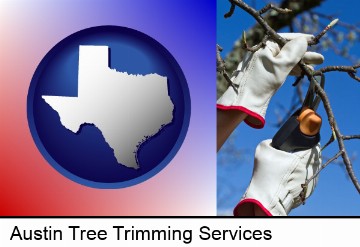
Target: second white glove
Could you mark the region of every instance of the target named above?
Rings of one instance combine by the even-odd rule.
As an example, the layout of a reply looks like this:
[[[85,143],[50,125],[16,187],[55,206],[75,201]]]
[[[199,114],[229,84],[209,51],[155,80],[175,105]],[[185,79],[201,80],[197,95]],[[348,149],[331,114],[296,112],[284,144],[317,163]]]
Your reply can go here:
[[[302,202],[300,194],[303,190],[301,185],[314,174],[317,172],[321,165],[321,159],[320,144],[311,149],[290,153],[276,149],[271,146],[271,140],[265,140],[258,145],[256,149],[253,173],[250,184],[241,200],[234,210],[234,216],[245,216],[252,215],[253,206],[256,205],[267,215],[272,216],[286,216],[294,208],[300,205]],[[317,177],[310,181],[307,187],[305,198],[308,198],[314,190],[317,182]]]

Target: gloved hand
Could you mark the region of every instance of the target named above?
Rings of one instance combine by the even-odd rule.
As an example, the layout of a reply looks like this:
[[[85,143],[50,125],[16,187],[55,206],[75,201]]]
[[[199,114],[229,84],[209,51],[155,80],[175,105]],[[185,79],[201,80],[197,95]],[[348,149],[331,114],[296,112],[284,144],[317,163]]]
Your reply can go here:
[[[303,190],[301,185],[305,183],[305,180],[317,172],[321,165],[320,145],[319,144],[311,149],[290,153],[276,149],[271,146],[271,140],[265,140],[258,145],[256,149],[254,167],[252,178],[250,184],[241,200],[234,210],[234,216],[253,216],[254,204],[258,206],[266,215],[273,216],[287,216],[290,210],[300,205],[302,202],[300,194]],[[306,192],[305,198],[309,197],[315,188],[317,181],[317,177],[309,182]]]
[[[265,116],[268,105],[271,98],[274,94],[284,82],[289,73],[292,75],[300,75],[301,70],[297,65],[301,58],[307,64],[318,64],[322,63],[324,59],[322,55],[314,52],[306,52],[307,48],[307,41],[313,38],[313,35],[297,33],[285,33],[280,35],[289,41],[281,50],[278,44],[272,41],[267,41],[265,47],[260,49],[254,53],[247,52],[238,66],[231,79],[237,90],[230,86],[221,97],[217,100],[217,108],[224,110],[241,110],[249,115],[244,121],[253,128],[262,128],[265,123]]]

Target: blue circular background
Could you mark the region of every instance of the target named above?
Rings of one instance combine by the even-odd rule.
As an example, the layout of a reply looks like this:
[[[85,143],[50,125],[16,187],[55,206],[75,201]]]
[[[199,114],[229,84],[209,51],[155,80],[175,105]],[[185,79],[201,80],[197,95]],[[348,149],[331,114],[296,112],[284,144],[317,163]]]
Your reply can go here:
[[[152,38],[136,30],[117,26],[99,26],[82,30],[71,35],[61,41],[46,54],[34,73],[29,89],[27,101],[27,108],[29,127],[34,140],[39,150],[46,159],[55,169],[68,178],[81,184],[97,188],[118,188],[130,186],[144,181],[153,176],[166,166],[178,151],[185,137],[188,128],[190,117],[190,101],[189,90],[183,72],[174,58],[162,45]],[[68,96],[77,96],[79,45],[104,45],[110,47],[109,62],[109,67],[130,74],[148,74],[155,73],[168,78],[168,87],[169,95],[174,105],[173,122],[167,125],[158,133],[140,145],[137,155],[140,168],[136,169],[126,167],[117,163],[113,151],[105,141],[99,129],[89,124],[82,125],[77,135],[61,125],[58,113],[49,106],[40,96],[45,95]]]

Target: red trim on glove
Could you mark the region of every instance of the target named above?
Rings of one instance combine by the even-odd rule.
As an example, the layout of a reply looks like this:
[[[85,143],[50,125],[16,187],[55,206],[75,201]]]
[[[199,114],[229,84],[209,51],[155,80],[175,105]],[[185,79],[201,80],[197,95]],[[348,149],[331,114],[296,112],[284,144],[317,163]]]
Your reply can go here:
[[[239,216],[236,213],[243,204],[247,203],[251,203],[255,204],[268,216],[272,216],[272,215],[258,200],[254,199],[252,199],[248,198],[248,199],[241,200],[234,209],[233,211],[233,215],[235,216]]]
[[[237,110],[241,111],[245,113],[251,117],[256,119],[256,120],[260,122],[260,124],[255,124],[247,118],[244,120],[246,124],[253,128],[260,129],[264,127],[265,123],[265,119],[260,115],[254,112],[253,112],[246,108],[241,106],[226,106],[218,104],[217,105],[217,109],[226,110]]]

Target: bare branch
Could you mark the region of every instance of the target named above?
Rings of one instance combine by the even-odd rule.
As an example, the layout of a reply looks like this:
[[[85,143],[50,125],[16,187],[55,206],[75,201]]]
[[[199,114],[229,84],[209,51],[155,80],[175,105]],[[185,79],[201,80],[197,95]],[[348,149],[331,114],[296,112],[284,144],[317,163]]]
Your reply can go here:
[[[216,57],[217,65],[217,71],[223,73],[221,72],[225,71],[225,67],[226,68],[224,60],[221,57],[220,52],[223,50],[221,46],[217,45]]]
[[[304,74],[302,74],[302,75],[297,77],[295,81],[292,85],[293,86],[297,86],[302,80],[304,78]]]
[[[325,109],[328,117],[328,121],[330,125],[334,131],[337,139],[339,149],[342,153],[342,158],[350,178],[358,192],[360,193],[360,185],[358,180],[353,169],[352,163],[346,151],[342,135],[338,127],[328,98],[325,92],[318,83],[314,83],[315,86],[318,94],[322,100]]]
[[[342,138],[345,142],[345,140],[360,139],[360,135],[342,135],[341,139]],[[333,135],[331,135],[331,136],[326,144],[323,145],[321,151],[322,149],[322,151],[332,143],[333,143],[335,139]]]
[[[356,76],[356,74],[351,72],[348,72],[349,76],[355,80],[360,82],[360,77]]]
[[[233,87],[236,92],[237,90],[237,89],[235,85],[234,85],[226,71],[226,66],[224,61],[221,57],[220,52],[222,51],[222,47],[218,45],[217,46],[216,56],[217,66],[217,71],[221,73],[224,77],[228,83],[228,85]]]
[[[335,140],[334,135],[331,135],[331,136],[326,144],[324,145],[323,146],[321,150],[322,151],[327,147]]]
[[[231,6],[229,12],[224,15],[225,18],[228,18],[232,16],[235,10],[235,6],[236,8],[235,4],[231,3]]]
[[[357,64],[353,66],[330,66],[324,67],[318,70],[313,73],[314,75],[318,75],[323,73],[335,71],[342,72],[347,72],[351,78],[352,78],[355,80],[360,82],[360,76],[359,78],[356,74],[357,70],[356,69],[360,67],[360,64]]]
[[[300,197],[303,204],[305,204],[307,188],[308,188],[308,185],[310,182],[311,181],[318,176],[320,172],[332,162],[336,160],[341,154],[342,156],[342,151],[339,151],[336,155],[331,158],[327,160],[327,162],[322,165],[310,178],[306,180],[304,184],[301,185],[302,189],[303,189],[301,193],[300,192]]]
[[[260,12],[264,9],[267,11],[270,7],[265,6],[262,10],[258,11],[257,11],[245,3],[241,0],[229,0],[231,3],[231,7],[232,9],[234,5],[236,5],[244,10],[254,17],[257,22],[266,30],[266,33],[270,35],[272,39],[273,39],[282,47],[285,43],[286,45],[286,40],[275,32],[262,17]],[[327,25],[325,29],[317,35],[310,41],[307,43],[311,46],[319,43],[319,41],[324,34],[338,22],[338,19],[334,19],[336,20],[331,21],[331,23]]]
[[[356,71],[355,66],[326,66],[328,67],[324,67],[315,72],[315,76],[316,75],[323,73],[334,71],[338,71],[347,72],[356,73]]]
[[[287,8],[283,9],[278,7],[273,4],[270,3],[265,6],[265,7],[258,11],[258,14],[261,15],[265,13],[269,10],[272,9],[280,13],[285,14],[292,12],[292,10]]]
[[[296,18],[313,9],[323,4],[326,0],[304,0],[300,1],[288,0],[280,0],[278,6],[283,9],[287,8],[293,10],[288,14],[282,14],[275,11],[268,12],[262,15],[264,20],[276,31],[293,24]],[[222,56],[226,62],[226,69],[229,75],[236,69],[239,62],[244,53],[244,49],[241,47],[240,37],[234,44],[233,48],[226,54]],[[265,29],[256,22],[247,32],[247,38],[249,46],[257,45],[263,38],[266,33]],[[227,83],[224,77],[219,75],[217,78],[217,98],[225,91],[227,87]],[[231,2],[229,0],[229,8]]]
[[[319,175],[320,172],[328,165],[342,155],[342,151],[339,151],[338,153],[331,158],[327,160],[324,164],[322,164],[319,170],[308,179],[305,182],[306,185],[308,185],[311,180],[312,180]]]
[[[286,44],[286,40],[275,32],[256,10],[251,7],[245,3],[241,0],[228,0],[230,1],[232,5],[236,5],[239,7],[244,10],[252,16],[253,16],[256,21],[265,29],[267,34],[275,41],[282,46]]]
[[[348,135],[346,136],[342,136],[342,139],[345,140],[356,139],[360,139],[360,135]]]
[[[331,21],[330,24],[327,25],[324,30],[317,35],[316,35],[314,39],[311,39],[313,40],[309,42],[310,47],[312,45],[318,44],[320,40],[326,33],[326,32],[332,28],[337,23],[339,19],[335,19]]]
[[[260,49],[265,47],[266,45],[267,40],[268,42],[269,36],[267,35],[265,35],[262,41],[258,44],[252,47],[249,47],[246,41],[245,31],[243,35],[243,41],[242,39],[243,44],[243,48],[247,50],[247,51],[254,52],[255,52]]]
[[[360,32],[360,28],[359,28],[355,25],[354,25],[347,23],[339,21],[338,22],[337,24],[340,26],[342,26],[351,30],[356,30],[354,31]],[[314,14],[320,17],[324,18],[328,20],[333,20],[334,18],[334,17],[330,15],[326,15],[318,12],[312,11],[309,12],[312,14]]]

